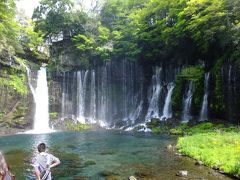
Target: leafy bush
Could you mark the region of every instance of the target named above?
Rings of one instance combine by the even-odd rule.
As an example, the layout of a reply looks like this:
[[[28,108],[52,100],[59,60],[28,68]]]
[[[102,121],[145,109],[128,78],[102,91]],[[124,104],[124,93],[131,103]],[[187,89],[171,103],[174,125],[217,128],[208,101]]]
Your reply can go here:
[[[212,133],[200,133],[192,135],[193,136],[180,137],[178,141],[177,147],[180,153],[182,153],[202,161],[206,165],[211,167],[218,168],[226,173],[234,175],[240,176],[240,134],[233,132],[216,132]],[[206,129],[212,128],[210,124],[209,124],[201,128]]]

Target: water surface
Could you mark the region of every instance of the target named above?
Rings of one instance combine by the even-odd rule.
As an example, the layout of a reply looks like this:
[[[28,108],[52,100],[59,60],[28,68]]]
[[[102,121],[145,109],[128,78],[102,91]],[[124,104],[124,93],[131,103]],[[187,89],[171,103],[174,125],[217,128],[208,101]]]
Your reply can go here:
[[[112,131],[87,131],[85,132],[57,132],[49,134],[39,134],[33,135],[23,134],[1,137],[0,140],[0,149],[5,153],[6,158],[17,178],[23,180],[32,173],[31,159],[36,152],[36,146],[41,142],[45,142],[48,146],[48,151],[56,155],[61,161],[61,165],[53,170],[54,179],[60,180],[61,179],[97,179],[101,180],[108,179],[128,179],[129,176],[133,175],[139,179],[157,179],[161,180],[182,179],[206,179],[210,180],[221,179],[231,179],[206,167],[194,165],[194,161],[189,158],[177,156],[174,152],[167,152],[166,145],[176,143],[176,138],[164,135],[134,134]],[[175,174],[180,170],[187,170],[189,174],[187,178],[177,177]]]

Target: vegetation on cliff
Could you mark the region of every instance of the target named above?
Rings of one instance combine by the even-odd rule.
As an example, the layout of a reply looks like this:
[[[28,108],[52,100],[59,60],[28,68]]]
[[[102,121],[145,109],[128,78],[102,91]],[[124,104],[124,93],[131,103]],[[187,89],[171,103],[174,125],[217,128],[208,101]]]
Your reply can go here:
[[[36,8],[33,17],[36,24],[36,31],[44,33],[44,38],[51,42],[62,41],[62,40],[71,42],[80,53],[79,61],[96,61],[96,59],[108,60],[110,58],[121,58],[143,60],[149,62],[154,61],[167,63],[171,59],[178,64],[182,64],[186,63],[193,64],[197,64],[204,61],[206,65],[212,65],[221,57],[227,57],[232,60],[238,60],[239,38],[239,1],[235,0],[231,1],[227,0],[191,0],[175,1],[143,0],[139,1],[123,0],[107,0],[102,7],[100,12],[95,12],[94,16],[86,13],[80,9],[76,9],[73,1],[69,0],[63,1],[52,0],[50,1],[40,1],[40,6]]]

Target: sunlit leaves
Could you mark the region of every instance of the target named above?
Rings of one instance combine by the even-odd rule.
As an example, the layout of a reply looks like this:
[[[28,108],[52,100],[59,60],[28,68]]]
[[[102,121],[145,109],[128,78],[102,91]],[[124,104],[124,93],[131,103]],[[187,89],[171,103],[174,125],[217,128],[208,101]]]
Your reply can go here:
[[[15,4],[13,0],[6,0],[0,2],[0,44],[0,54],[1,54],[3,50],[8,54],[11,55],[15,53],[15,48],[17,48],[18,47],[16,41],[16,39],[18,35],[18,25],[14,18],[15,16]]]

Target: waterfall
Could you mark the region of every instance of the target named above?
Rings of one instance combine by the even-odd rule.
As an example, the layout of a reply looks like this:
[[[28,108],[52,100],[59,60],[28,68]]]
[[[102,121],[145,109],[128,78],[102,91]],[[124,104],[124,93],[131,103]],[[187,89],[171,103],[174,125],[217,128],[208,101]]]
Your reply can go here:
[[[193,85],[192,81],[190,81],[187,92],[184,96],[183,101],[183,110],[182,121],[184,122],[188,122],[191,118],[190,109],[191,111],[191,106],[193,91],[192,93],[193,89]]]
[[[163,110],[163,114],[161,118],[162,119],[167,119],[172,117],[172,108],[171,99],[174,87],[174,84],[173,83],[169,83],[167,87],[168,91],[165,101],[164,107]]]
[[[146,121],[148,121],[152,118],[158,118],[160,117],[159,108],[159,100],[162,88],[161,83],[161,74],[162,68],[160,67],[156,67],[154,71],[154,73],[152,77],[152,85],[150,91],[149,89],[148,98],[149,105],[146,117],[145,118]]]
[[[36,104],[36,108],[34,120],[34,131],[39,132],[49,132],[50,128],[49,127],[49,121],[48,102],[48,90],[46,74],[46,68],[43,67],[42,66],[38,72],[38,78],[37,82],[35,102]]]
[[[107,114],[106,116],[107,110],[107,87],[107,67],[105,66],[100,68],[101,76],[102,77],[98,79],[98,85],[99,89],[98,94],[98,120],[101,124],[105,124],[103,123],[106,122]]]
[[[137,63],[126,60],[114,62],[106,62],[101,66],[95,66],[94,69],[88,70],[82,70],[64,73],[61,83],[62,90],[61,117],[62,120],[67,119],[71,119],[76,122],[77,121],[84,123],[96,123],[103,127],[116,128],[133,126],[137,121],[141,121],[140,117],[142,113],[144,105],[143,94],[143,77],[142,70]]]
[[[76,99],[76,95],[71,92],[74,90],[72,90],[75,86],[73,85],[77,82],[71,80],[72,78],[72,76],[77,76],[75,72],[73,75],[71,73],[65,72],[63,75],[62,93],[61,106],[61,120],[68,119],[75,119],[75,106],[73,102],[73,99]]]
[[[204,85],[204,95],[202,105],[200,114],[199,121],[203,121],[208,119],[208,95],[209,87],[208,89],[209,85],[209,78],[210,74],[209,72],[205,74]]]
[[[90,123],[96,123],[96,89],[95,76],[95,72],[93,69],[91,72],[91,76],[90,91],[91,92],[90,97],[90,110],[89,119]]]
[[[33,130],[28,131],[25,133],[40,133],[38,134],[51,132],[53,131],[49,128],[49,124],[48,99],[48,90],[46,74],[46,68],[42,66],[38,72],[37,79],[37,85],[36,89],[33,88],[30,82],[30,72],[28,68],[27,67],[27,72],[29,83],[30,88],[33,94],[36,109],[35,110],[34,121],[34,125]]]
[[[82,123],[85,123],[85,119],[84,115],[85,109],[85,104],[86,90],[87,84],[88,72],[90,71],[86,70],[85,72],[83,71],[84,72],[78,71],[77,74],[77,88],[78,92],[77,90],[78,109],[77,120]]]
[[[143,108],[143,102],[142,100],[135,110],[131,113],[130,114],[129,118],[132,122],[132,124],[134,124],[136,119],[139,117],[141,112]]]
[[[35,91],[31,83],[31,79],[30,70],[27,66],[23,64],[23,65],[26,69],[27,73],[28,83],[30,89],[33,95],[34,100],[35,102],[35,98],[36,96]]]

